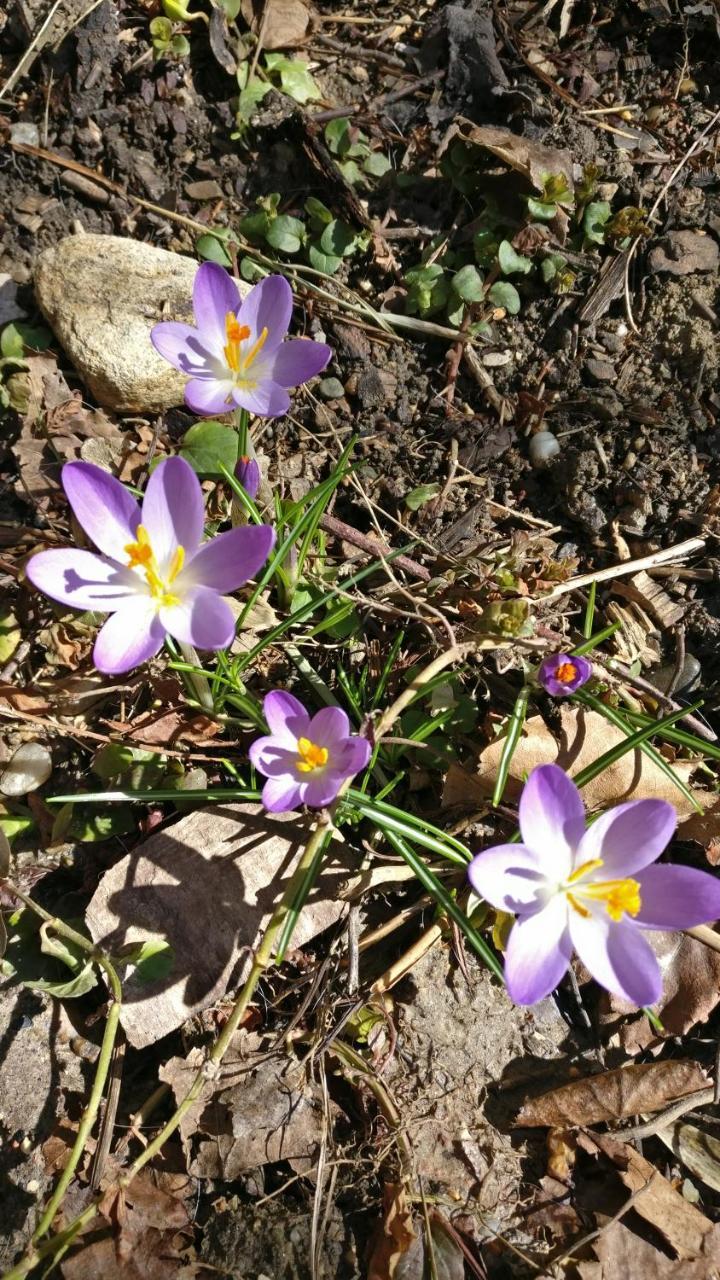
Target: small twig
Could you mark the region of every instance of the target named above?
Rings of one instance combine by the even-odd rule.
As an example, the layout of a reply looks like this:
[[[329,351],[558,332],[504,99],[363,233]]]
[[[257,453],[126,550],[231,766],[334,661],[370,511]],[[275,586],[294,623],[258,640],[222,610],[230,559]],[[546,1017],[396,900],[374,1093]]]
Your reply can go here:
[[[549,593],[540,598],[544,601],[557,598],[562,595],[595,582],[606,581],[642,570],[649,569],[677,558],[681,558],[705,547],[705,539],[696,536],[676,545],[636,559],[624,561],[616,565],[577,576],[559,584]]]
[[[710,926],[705,924],[686,929],[684,932],[689,936],[702,943],[709,948],[720,953],[720,935]]]
[[[91,1167],[90,1190],[96,1193],[101,1183],[105,1166],[111,1147],[120,1094],[126,1044],[124,1033],[119,1029],[111,1060],[109,1083],[105,1104],[103,1109],[99,1133]]]
[[[320,520],[320,527],[338,538],[346,541],[375,557],[379,554],[387,554],[390,550],[388,546],[378,545],[377,541],[355,529],[351,526],[331,515],[323,514]],[[394,567],[399,567],[426,582],[430,581],[432,575],[425,567],[409,557],[400,554],[393,562]]]
[[[705,1105],[715,1101],[715,1084],[695,1092],[676,1102],[664,1111],[660,1112],[650,1121],[626,1128],[613,1131],[612,1136],[623,1141],[631,1140],[635,1141],[653,1136],[660,1130],[668,1127],[683,1115],[697,1107]]]
[[[55,0],[43,22],[36,32],[17,65],[0,90],[0,100],[10,94],[18,81],[31,66],[38,52],[43,39],[49,28],[59,8],[63,5],[63,0]]]

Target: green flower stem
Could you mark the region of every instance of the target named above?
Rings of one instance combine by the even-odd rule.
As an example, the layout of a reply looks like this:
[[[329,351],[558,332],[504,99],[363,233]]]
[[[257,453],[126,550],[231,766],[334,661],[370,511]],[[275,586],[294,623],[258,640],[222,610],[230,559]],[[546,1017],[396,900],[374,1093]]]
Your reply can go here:
[[[193,669],[185,672],[190,689],[201,706],[210,713],[214,714],[214,700],[207,677],[198,670],[201,666],[199,657],[194,647],[188,643],[178,641],[178,646],[186,661]]]
[[[240,408],[235,413],[235,419],[238,435],[238,453],[239,457],[243,457],[248,456],[249,452],[248,444],[249,442],[249,414],[247,410]]]

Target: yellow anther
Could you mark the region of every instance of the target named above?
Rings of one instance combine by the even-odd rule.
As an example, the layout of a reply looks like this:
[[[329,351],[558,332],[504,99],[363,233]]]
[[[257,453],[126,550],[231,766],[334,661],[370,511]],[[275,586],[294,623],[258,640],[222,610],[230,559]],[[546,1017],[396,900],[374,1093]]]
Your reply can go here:
[[[324,766],[328,760],[328,749],[317,745],[306,738],[300,738],[297,743],[298,755],[297,767],[300,772],[308,773]]]
[[[171,561],[167,579],[168,584],[172,584],[182,570],[185,559],[184,546],[178,545]]]
[[[268,337],[268,331],[267,327],[263,327],[262,331],[258,338],[250,350],[245,356],[242,363],[242,367],[243,371],[247,370],[251,365],[263,347]]]
[[[234,312],[227,312],[225,322],[227,342],[224,348],[224,354],[229,368],[235,373],[240,372],[240,344],[249,337],[251,332],[248,326],[239,324]]]
[[[598,858],[585,862],[570,875],[565,883],[565,890],[568,902],[573,909],[584,918],[588,918],[591,913],[583,903],[583,899],[602,903],[613,921],[619,921],[625,913],[636,917],[641,907],[640,883],[632,878],[582,883],[588,875],[603,865],[603,860]],[[567,888],[573,886],[572,892]]]
[[[599,858],[585,862],[574,871],[568,878],[567,884],[575,883],[603,865],[603,860]]]
[[[570,683],[577,677],[577,667],[572,661],[566,661],[559,666],[555,672],[555,676],[560,682],[565,684]]]
[[[141,523],[136,530],[136,541],[126,545],[124,549],[129,558],[127,567],[146,566],[152,562],[153,555],[147,531]]]
[[[147,531],[143,525],[138,525],[136,532],[136,542],[125,545],[125,551],[128,556],[128,568],[143,568],[145,580],[150,590],[150,594],[158,607],[170,607],[180,603],[180,597],[168,590],[183,568],[185,559],[185,552],[182,546],[177,547],[171,561],[166,580],[161,577]]]

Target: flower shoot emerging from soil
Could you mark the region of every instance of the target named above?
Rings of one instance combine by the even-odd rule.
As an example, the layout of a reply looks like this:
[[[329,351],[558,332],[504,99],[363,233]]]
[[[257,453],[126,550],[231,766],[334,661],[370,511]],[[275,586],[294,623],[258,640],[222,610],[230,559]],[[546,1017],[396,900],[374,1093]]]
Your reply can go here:
[[[185,391],[186,403],[195,413],[217,415],[241,407],[258,416],[273,417],[285,414],[291,404],[287,389],[304,383],[325,368],[332,354],[328,345],[304,339],[286,339],[292,312],[292,290],[283,276],[271,275],[258,282],[242,302],[236,283],[221,266],[210,262],[200,265],[194,280],[193,303],[196,327],[180,322],[161,322],[154,327],[150,336],[158,353],[189,378]]]
[[[541,663],[537,673],[539,683],[551,696],[569,696],[588,681],[592,674],[592,664],[585,659],[568,654],[555,654],[548,657]]]
[[[269,811],[278,812],[290,810],[303,803],[312,807],[323,807],[335,799],[343,782],[363,769],[369,761],[372,747],[366,738],[351,733],[347,714],[338,707],[324,707],[311,718],[303,705],[291,694],[278,690],[268,694],[264,701],[264,714],[271,733],[251,744],[249,755],[253,766],[268,779],[263,789],[262,802]]]
[[[531,773],[520,800],[519,819],[522,842],[499,845],[475,856],[467,873],[475,891],[498,909],[517,915],[509,939],[504,963],[509,996],[519,1004],[533,1004],[553,991],[568,969],[574,951],[600,985],[639,1007],[653,1005],[663,989],[658,960],[641,930],[682,930],[719,918],[720,912],[720,880],[705,872],[679,866],[653,866],[669,842],[677,825],[674,806],[662,800],[639,800],[619,805],[599,817],[586,831],[583,801],[577,788],[558,765],[542,765]]]
[[[254,501],[258,493],[261,480],[261,474],[258,462],[246,455],[242,455],[235,466],[235,477],[250,499]]]
[[[75,461],[64,466],[61,480],[75,517],[101,554],[79,549],[54,549],[39,553],[29,561],[26,573],[33,585],[54,600],[84,610],[112,614],[97,637],[92,658],[98,670],[108,674],[122,674],[155,656],[167,635],[200,649],[217,650],[226,647],[235,636],[234,614],[222,595],[236,590],[260,570],[275,543],[274,529],[265,525],[234,528],[201,546],[204,529],[204,507],[201,486],[191,466],[179,457],[163,460],[150,476],[141,507],[118,480],[97,465]]]

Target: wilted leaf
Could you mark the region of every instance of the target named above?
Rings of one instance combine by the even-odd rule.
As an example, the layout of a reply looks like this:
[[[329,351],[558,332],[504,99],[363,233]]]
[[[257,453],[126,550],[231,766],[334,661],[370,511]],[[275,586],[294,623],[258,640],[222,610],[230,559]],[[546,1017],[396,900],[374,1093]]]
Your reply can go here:
[[[714,1190],[720,1192],[720,1141],[711,1134],[703,1131],[695,1125],[684,1122],[675,1125],[670,1129],[658,1131],[658,1136],[672,1150],[692,1176],[698,1179]]]
[[[669,1060],[651,1064],[634,1064],[575,1081],[530,1100],[521,1109],[516,1120],[518,1127],[545,1126],[555,1128],[595,1124],[624,1118],[661,1109],[669,1103],[705,1088],[709,1081],[699,1064],[689,1061]]]
[[[600,1234],[591,1246],[599,1262],[581,1262],[578,1267],[578,1280],[623,1280],[627,1277],[635,1280],[714,1280],[718,1273],[716,1262],[720,1229],[716,1225],[704,1238],[700,1256],[679,1266],[677,1261],[635,1232],[623,1220],[607,1224],[607,1215],[599,1214]]]
[[[377,1233],[368,1271],[368,1280],[400,1280],[399,1268],[402,1261],[407,1258],[411,1250],[415,1263],[414,1270],[404,1267],[404,1280],[422,1280],[424,1269],[424,1253],[421,1242],[414,1229],[411,1210],[403,1184],[385,1184],[383,1191],[384,1214],[382,1224]]]
[[[258,34],[262,21],[262,47],[268,50],[284,49],[294,47],[303,42],[307,36],[311,17],[310,7],[301,0],[265,0],[264,4],[259,0],[242,0],[240,10],[244,19],[254,33]]]
[[[478,126],[460,116],[443,139],[439,154],[442,155],[456,138],[486,150],[523,175],[537,191],[544,192],[547,178],[551,176],[563,176],[568,191],[573,192],[572,157],[568,151],[546,146],[527,136],[522,137],[507,129],[491,126]]]
[[[97,1235],[71,1257],[62,1259],[63,1280],[155,1280],[191,1280],[199,1274],[192,1256],[192,1236],[191,1215],[188,1205],[194,1194],[194,1185],[187,1175],[143,1170],[124,1191],[109,1190],[101,1203],[101,1213],[113,1226],[114,1230]]]
[[[0,880],[4,879],[9,875],[11,860],[11,850],[7,835],[4,830],[0,827]]]
[[[174,967],[164,979],[143,984],[132,973],[125,982],[122,1021],[129,1042],[137,1048],[154,1042],[224,995],[230,977],[239,985],[249,965],[248,950],[255,946],[287,884],[295,856],[307,834],[297,815],[268,815],[260,805],[205,806],[140,844],[106,873],[87,909],[87,924],[94,941],[112,952],[128,943],[164,938],[173,951]],[[342,847],[332,844],[317,883],[298,921],[292,944],[299,947],[338,920],[344,908],[340,893],[347,880],[352,856]]]
[[[6,607],[0,613],[0,666],[4,666],[11,658],[22,638],[22,633],[15,615],[11,609]]]

